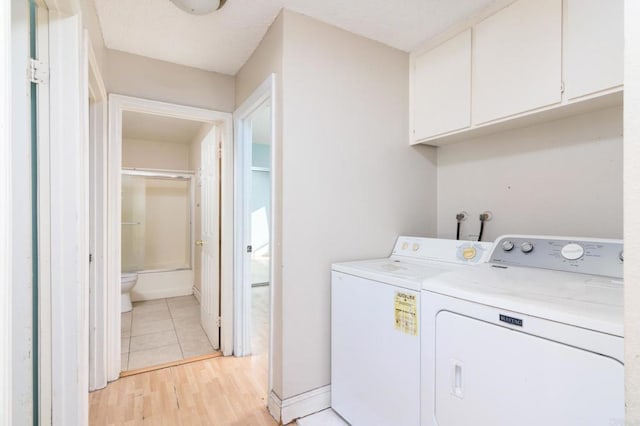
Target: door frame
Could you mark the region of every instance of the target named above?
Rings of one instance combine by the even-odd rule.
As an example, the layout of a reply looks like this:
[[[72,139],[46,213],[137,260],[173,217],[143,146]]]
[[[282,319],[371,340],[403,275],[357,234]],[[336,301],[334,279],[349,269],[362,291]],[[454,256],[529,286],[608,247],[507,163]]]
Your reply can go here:
[[[89,146],[89,207],[91,211],[89,218],[89,248],[92,259],[89,268],[89,384],[90,392],[107,386],[106,357],[106,349],[107,345],[106,330],[107,298],[105,285],[107,278],[107,223],[106,219],[107,191],[107,94],[94,51],[90,42],[86,29],[84,35],[87,54],[89,106],[86,110],[85,133]]]
[[[39,349],[37,354],[39,367],[39,420],[41,424],[85,424],[88,417],[89,328],[88,247],[88,145],[85,132],[85,113],[88,109],[88,53],[80,16],[60,10],[64,4],[45,2],[48,9],[48,58],[38,57],[49,68],[48,81],[38,84],[39,95],[48,95],[48,102],[38,102],[38,208],[38,273]]]
[[[108,230],[108,251],[115,254],[108,259],[107,285],[107,304],[108,308],[106,329],[108,353],[107,358],[107,376],[109,381],[115,380],[119,377],[121,365],[120,315],[121,233],[120,221],[121,203],[120,195],[122,159],[122,116],[125,111],[144,113],[204,122],[220,127],[222,159],[221,174],[221,193],[222,205],[220,210],[222,226],[220,231],[222,244],[221,257],[221,335],[220,344],[223,355],[230,355],[232,351],[232,321],[226,319],[232,318],[233,304],[228,302],[232,299],[233,259],[233,162],[232,115],[229,113],[158,101],[115,94],[109,94],[109,121],[108,210],[107,214]]]
[[[12,209],[0,209],[0,379],[0,424],[13,424],[12,417],[12,406],[13,402],[12,391],[12,313],[11,292],[13,252],[12,247]],[[12,27],[11,1],[5,1],[0,3],[0,139],[6,142],[0,144],[0,204],[4,206],[12,206],[12,110],[11,106],[13,97],[11,81],[12,61],[11,31]],[[16,114],[16,118],[21,124],[24,120],[23,114]]]
[[[234,238],[235,242],[234,283],[234,353],[237,357],[251,354],[251,291],[247,291],[250,287],[250,277],[247,273],[246,241],[250,239],[250,232],[246,232],[249,228],[250,220],[246,214],[249,202],[248,198],[251,169],[251,152],[247,152],[245,141],[246,133],[246,121],[250,115],[266,102],[270,102],[271,112],[270,198],[269,245],[270,256],[269,263],[269,304],[270,308],[269,353],[269,390],[272,384],[272,352],[273,296],[274,258],[273,254],[275,190],[274,176],[276,129],[275,113],[276,115],[275,74],[270,74],[236,110],[233,115],[235,132],[234,139],[235,181],[234,189],[235,209],[235,221]]]

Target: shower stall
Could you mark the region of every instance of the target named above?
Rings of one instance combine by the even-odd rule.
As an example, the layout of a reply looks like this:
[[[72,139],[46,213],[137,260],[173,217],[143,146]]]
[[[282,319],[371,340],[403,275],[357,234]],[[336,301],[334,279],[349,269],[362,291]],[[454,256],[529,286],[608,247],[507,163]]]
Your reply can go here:
[[[135,169],[136,170],[122,169],[122,208],[121,212],[122,238],[122,272],[138,272],[138,282],[132,292],[132,300],[145,300],[186,295],[191,294],[194,281],[192,241],[194,237],[193,223],[194,203],[193,175],[185,172],[175,173]]]

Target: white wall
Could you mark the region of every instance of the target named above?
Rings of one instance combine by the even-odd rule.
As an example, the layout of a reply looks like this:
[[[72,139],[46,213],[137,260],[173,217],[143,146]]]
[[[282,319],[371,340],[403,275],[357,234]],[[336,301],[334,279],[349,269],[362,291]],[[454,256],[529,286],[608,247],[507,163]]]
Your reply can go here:
[[[106,56],[104,77],[108,92],[190,106],[205,108],[225,112],[232,112],[235,106],[234,89],[234,77],[193,68],[113,50],[107,50]]]
[[[282,397],[288,398],[330,383],[330,264],[337,261],[388,256],[398,234],[433,235],[436,230],[436,173],[435,150],[428,147],[409,147],[407,143],[409,58],[408,54],[298,14],[284,11],[284,84],[283,89],[284,123],[282,147],[282,202],[283,392]]]
[[[614,108],[543,124],[528,128],[509,131],[438,148],[438,237],[455,238],[456,224],[455,214],[461,211],[469,212],[469,218],[462,223],[461,238],[476,239],[479,229],[478,215],[487,210],[493,212],[493,219],[486,223],[483,240],[490,241],[503,234],[514,233],[622,238],[622,108]]]
[[[122,147],[122,167],[127,168],[144,168],[151,169],[180,170],[184,171],[191,170],[190,159],[190,148],[188,144],[164,142],[140,140],[138,139],[124,139]]]
[[[624,165],[624,206],[625,268],[625,385],[626,409],[626,424],[630,426],[640,425],[640,219],[640,86],[640,27],[636,24],[640,18],[640,3],[636,0],[625,0],[625,75],[624,148],[625,152]]]

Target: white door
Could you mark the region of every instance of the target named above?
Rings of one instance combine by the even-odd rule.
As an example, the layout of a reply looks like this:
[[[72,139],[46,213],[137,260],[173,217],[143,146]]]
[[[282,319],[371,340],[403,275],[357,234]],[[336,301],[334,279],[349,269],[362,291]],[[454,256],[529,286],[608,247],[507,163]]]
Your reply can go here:
[[[219,272],[220,268],[219,261],[219,252],[220,246],[219,232],[220,216],[219,179],[218,128],[214,127],[201,143],[201,174],[200,178],[201,202],[200,212],[201,216],[201,289],[201,324],[215,350],[219,350],[219,325],[218,321],[220,309],[219,300]]]
[[[436,317],[435,416],[438,425],[456,426],[475,425],[510,426],[567,426],[572,425],[589,426],[623,424],[624,412],[624,367],[617,360],[592,352],[442,310]]]

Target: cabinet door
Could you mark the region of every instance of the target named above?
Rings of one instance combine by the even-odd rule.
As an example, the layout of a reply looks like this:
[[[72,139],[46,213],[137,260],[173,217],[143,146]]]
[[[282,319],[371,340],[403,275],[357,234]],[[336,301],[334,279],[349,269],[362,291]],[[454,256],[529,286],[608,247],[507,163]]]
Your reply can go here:
[[[478,24],[474,28],[473,70],[472,75],[472,119],[474,124],[479,124],[561,102],[562,9],[562,0],[519,0]]]
[[[623,84],[624,66],[624,0],[567,0],[567,20],[565,30],[566,45],[565,64],[565,83],[567,99],[572,99],[617,86]]]
[[[419,140],[470,126],[471,78],[471,30],[469,29],[437,47],[418,56],[415,60],[413,87],[413,105],[412,109],[415,139]]]

